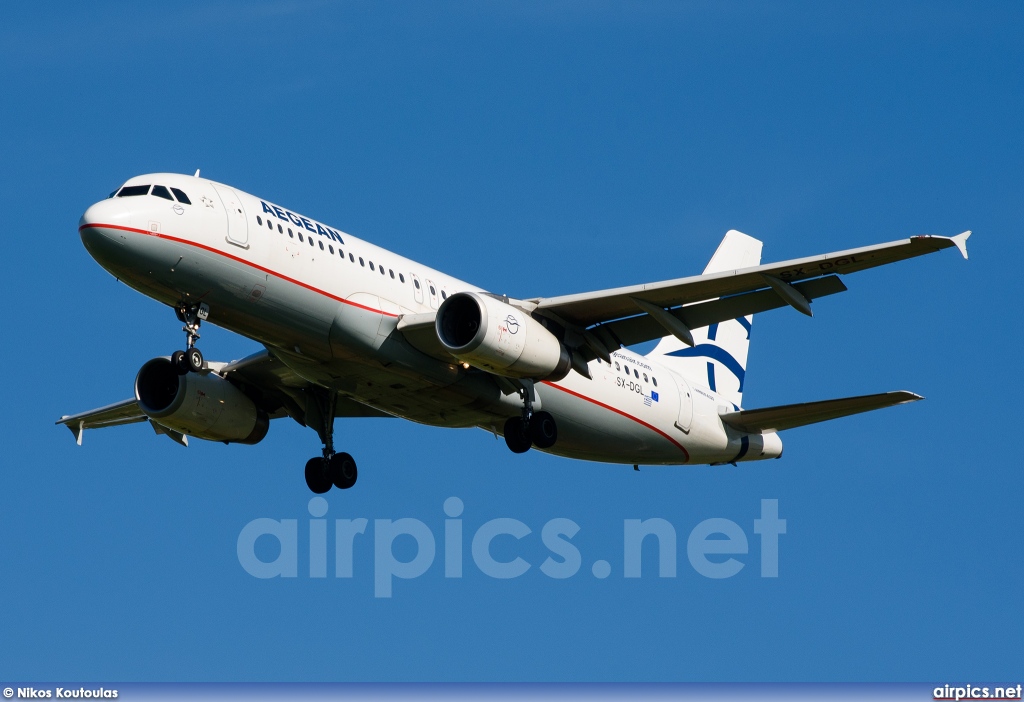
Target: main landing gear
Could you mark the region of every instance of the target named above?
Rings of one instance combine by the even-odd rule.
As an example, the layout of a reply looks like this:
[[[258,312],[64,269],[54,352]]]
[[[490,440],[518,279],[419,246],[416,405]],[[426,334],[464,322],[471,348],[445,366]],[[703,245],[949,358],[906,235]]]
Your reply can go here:
[[[335,453],[333,441],[334,421],[334,408],[337,396],[333,391],[314,391],[307,416],[307,423],[317,431],[324,445],[321,457],[313,457],[305,464],[305,476],[306,484],[313,493],[320,494],[328,492],[332,486],[343,490],[351,488],[357,481],[357,466],[352,456],[346,452]]]
[[[205,367],[203,354],[195,345],[196,341],[200,338],[199,329],[201,321],[207,319],[209,314],[209,306],[204,303],[196,305],[188,305],[181,303],[175,308],[176,317],[184,324],[182,331],[186,332],[187,342],[186,350],[174,352],[171,357],[171,363],[181,376],[189,372],[200,372]]]
[[[541,449],[551,448],[557,440],[557,427],[554,419],[551,414],[545,411],[533,412],[534,388],[531,381],[523,381],[523,388],[521,392],[524,402],[524,406],[521,416],[508,418],[504,426],[504,435],[506,443],[510,450],[515,453],[524,453],[534,446]]]

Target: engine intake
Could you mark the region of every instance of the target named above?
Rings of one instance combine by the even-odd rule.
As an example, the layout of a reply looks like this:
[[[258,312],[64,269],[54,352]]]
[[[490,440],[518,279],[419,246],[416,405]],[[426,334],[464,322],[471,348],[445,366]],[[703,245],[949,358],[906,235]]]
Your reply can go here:
[[[167,358],[155,358],[143,365],[135,380],[135,393],[140,409],[157,424],[177,432],[198,438],[229,443],[256,444],[265,437],[269,429],[269,419],[266,413],[256,407],[253,401],[227,380],[214,373],[189,373],[181,376]]]
[[[435,331],[443,346],[457,358],[476,367],[507,377],[558,380],[566,376],[572,366],[569,352],[553,333],[523,310],[483,294],[462,291],[451,296],[440,306],[436,316]]]

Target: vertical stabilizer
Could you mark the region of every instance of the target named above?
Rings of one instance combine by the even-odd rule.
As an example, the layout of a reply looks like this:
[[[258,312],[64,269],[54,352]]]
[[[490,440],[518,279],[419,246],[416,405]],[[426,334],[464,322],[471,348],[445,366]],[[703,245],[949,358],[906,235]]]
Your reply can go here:
[[[648,355],[694,384],[703,385],[729,399],[736,407],[741,407],[753,315],[692,330],[695,346],[690,348],[673,336],[665,336]],[[760,265],[762,242],[735,230],[729,230],[705,269],[704,274],[717,273]]]

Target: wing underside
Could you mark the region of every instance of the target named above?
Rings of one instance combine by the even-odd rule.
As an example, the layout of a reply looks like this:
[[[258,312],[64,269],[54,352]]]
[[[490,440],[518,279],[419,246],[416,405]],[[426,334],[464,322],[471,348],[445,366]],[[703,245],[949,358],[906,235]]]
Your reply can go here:
[[[237,386],[261,409],[272,419],[290,416],[304,426],[311,421],[310,412],[313,385],[296,374],[268,351],[264,350],[240,360],[229,363],[211,363],[211,368]],[[72,431],[78,444],[82,444],[82,432],[87,429],[95,429],[149,421],[157,433],[166,435],[179,443],[187,445],[187,438],[152,421],[143,411],[134,397],[123,401],[85,412],[61,417],[56,423],[65,425]],[[338,394],[335,404],[335,417],[388,417],[393,416]]]
[[[567,325],[597,334],[606,345],[620,342],[625,346],[665,335],[665,320],[658,322],[648,312],[651,306],[666,310],[691,329],[788,305],[810,315],[810,300],[846,290],[836,274],[843,275],[955,247],[966,257],[967,231],[954,237],[922,236],[822,255],[666,281],[579,294],[527,300],[539,313]]]

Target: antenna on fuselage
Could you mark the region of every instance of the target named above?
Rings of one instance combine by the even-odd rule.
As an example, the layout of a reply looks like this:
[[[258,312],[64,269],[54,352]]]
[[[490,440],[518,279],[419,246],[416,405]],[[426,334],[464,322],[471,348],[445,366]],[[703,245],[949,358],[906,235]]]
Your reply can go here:
[[[197,169],[194,175],[194,177],[197,177],[197,179],[200,175],[200,169]]]

